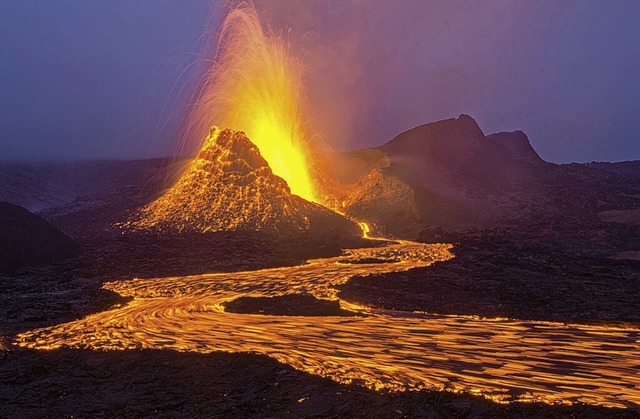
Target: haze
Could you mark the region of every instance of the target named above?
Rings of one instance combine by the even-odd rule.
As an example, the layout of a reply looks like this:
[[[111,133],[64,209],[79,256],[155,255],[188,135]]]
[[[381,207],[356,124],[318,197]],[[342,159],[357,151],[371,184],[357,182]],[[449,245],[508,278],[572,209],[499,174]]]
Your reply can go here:
[[[308,116],[310,124],[336,148],[349,149],[378,145],[414,126],[464,113],[472,115],[486,132],[522,129],[543,158],[554,162],[640,159],[640,118],[640,25],[640,3],[635,1],[470,2],[458,1],[264,1],[255,2],[278,27],[291,28],[288,36],[308,65],[308,93],[315,112]],[[65,160],[103,158],[131,159],[167,155],[174,151],[188,95],[201,68],[202,53],[226,10],[226,3],[190,0],[90,1],[52,1],[0,2],[0,160]]]

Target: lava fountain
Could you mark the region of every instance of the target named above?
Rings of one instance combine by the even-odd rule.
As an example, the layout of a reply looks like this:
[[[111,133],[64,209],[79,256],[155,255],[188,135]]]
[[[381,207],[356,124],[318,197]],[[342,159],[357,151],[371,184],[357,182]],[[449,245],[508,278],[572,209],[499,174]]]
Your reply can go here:
[[[294,56],[287,40],[274,29],[263,26],[253,5],[242,4],[229,12],[222,25],[216,50],[212,55],[211,64],[202,79],[190,112],[182,146],[191,150],[201,146],[201,142],[213,125],[243,132],[255,143],[275,174],[285,179],[293,193],[311,201],[317,201],[311,171],[311,145],[306,134],[302,115],[303,91],[302,83],[303,71],[302,63]]]

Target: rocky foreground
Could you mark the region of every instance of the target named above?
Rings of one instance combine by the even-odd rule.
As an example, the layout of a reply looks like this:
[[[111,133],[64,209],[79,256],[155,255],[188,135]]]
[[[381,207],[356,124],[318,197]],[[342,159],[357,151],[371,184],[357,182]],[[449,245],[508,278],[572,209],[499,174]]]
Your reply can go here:
[[[0,381],[6,384],[0,390],[0,417],[85,416],[155,416],[174,417],[197,416],[250,417],[535,417],[638,417],[637,407],[625,410],[583,405],[559,406],[540,404],[496,404],[483,398],[449,392],[432,391],[389,393],[370,391],[356,384],[343,385],[298,371],[264,356],[220,353],[202,354],[144,350],[116,351],[98,351],[63,349],[48,351],[35,351],[11,348],[10,341],[15,334],[43,326],[63,323],[128,301],[116,294],[99,288],[103,281],[114,278],[115,273],[138,268],[139,275],[194,273],[193,262],[203,256],[195,253],[196,249],[208,249],[212,262],[199,267],[203,272],[248,269],[298,263],[301,257],[311,257],[312,253],[296,254],[300,247],[291,246],[288,253],[265,237],[259,240],[249,235],[225,233],[207,245],[198,242],[191,247],[182,242],[171,251],[167,241],[146,237],[137,243],[121,238],[88,247],[83,257],[50,267],[26,270],[14,276],[2,278],[2,318],[4,346],[0,363]],[[309,310],[290,298],[265,304],[253,301],[248,310],[291,314],[290,309]],[[455,301],[468,300],[469,292],[461,287],[451,287],[447,295]],[[315,254],[339,254],[339,247],[318,247]],[[151,257],[151,249],[164,249],[160,258]],[[396,294],[385,289],[376,291],[378,297]],[[348,296],[355,299],[367,297],[367,293],[361,292]],[[509,302],[515,307],[520,296],[513,294]],[[403,283],[389,276],[388,284]],[[571,297],[571,288],[563,296],[563,301]],[[447,309],[442,303],[435,311]],[[533,294],[531,307],[537,306]],[[161,258],[171,261],[163,265]]]
[[[152,160],[135,162],[102,162],[39,167],[12,165],[0,169],[0,200],[11,200],[34,211],[75,240],[82,250],[81,256],[46,267],[24,268],[0,277],[0,417],[87,416],[358,417],[639,417],[639,405],[623,410],[581,405],[567,406],[524,404],[499,405],[482,398],[448,392],[377,393],[355,385],[343,385],[300,372],[264,356],[220,353],[202,354],[141,350],[114,352],[72,350],[34,351],[11,348],[12,337],[21,332],[77,319],[129,301],[99,287],[110,280],[239,271],[303,263],[304,259],[339,255],[342,247],[373,245],[363,240],[317,239],[310,233],[279,239],[275,234],[236,231],[202,235],[104,232],[162,195],[186,162]],[[473,119],[463,116],[410,130],[384,146],[341,155],[326,181],[334,206],[359,219],[372,220],[371,226],[380,233],[427,242],[453,242],[456,258],[429,267],[376,276],[356,277],[340,287],[341,298],[375,307],[440,313],[584,323],[637,325],[640,320],[640,261],[640,162],[557,165],[541,161],[522,132],[484,135]],[[235,302],[241,312],[292,314],[316,310],[316,314],[337,314],[335,307],[292,297],[261,301],[256,299]]]
[[[0,352],[0,416],[11,418],[71,417],[221,417],[229,418],[306,417],[457,418],[525,417],[530,418],[638,418],[632,411],[589,406],[552,406],[540,404],[522,404],[498,405],[481,397],[445,392],[378,393],[356,385],[343,385],[301,372],[263,356],[225,353],[200,354],[145,350],[101,352],[65,349],[50,351],[23,351]]]

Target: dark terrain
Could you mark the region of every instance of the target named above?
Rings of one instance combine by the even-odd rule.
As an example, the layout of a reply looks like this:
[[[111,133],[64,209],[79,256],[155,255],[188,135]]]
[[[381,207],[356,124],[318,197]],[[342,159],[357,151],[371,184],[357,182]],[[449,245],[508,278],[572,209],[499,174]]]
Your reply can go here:
[[[344,203],[344,211],[357,219],[367,220],[377,234],[414,240],[430,239],[429,232],[438,228],[449,233],[465,233],[499,228],[524,229],[525,234],[540,227],[557,236],[546,235],[544,239],[554,239],[572,231],[573,226],[584,230],[590,241],[587,251],[599,251],[599,257],[618,249],[621,243],[611,243],[610,222],[616,221],[616,215],[627,215],[625,230],[638,240],[640,225],[640,162],[630,162],[602,164],[555,164],[543,161],[532,147],[526,135],[520,131],[486,135],[471,117],[463,115],[456,118],[423,125],[404,132],[382,146],[333,156],[326,170],[338,183],[331,188],[335,201]],[[601,244],[596,234],[610,235]],[[640,243],[634,241],[629,250],[638,250]]]
[[[427,268],[417,268],[405,272],[354,278],[340,288],[340,298],[373,307],[409,311],[421,311],[444,314],[459,314],[572,323],[608,324],[615,323],[640,323],[640,261],[600,258],[542,249],[515,236],[486,233],[461,238],[454,249],[455,258]]]
[[[341,287],[341,298],[372,306],[402,310],[584,323],[639,322],[640,315],[640,161],[559,165],[546,162],[539,157],[523,132],[484,135],[472,118],[462,115],[458,118],[420,126],[401,134],[381,147],[344,154],[345,166],[336,166],[335,174],[346,186],[347,214],[371,221],[378,233],[425,242],[454,242],[456,258],[430,267],[387,275],[353,279]]]
[[[46,265],[75,256],[79,253],[79,248],[72,240],[40,217],[17,205],[4,202],[0,202],[0,273],[12,273],[26,266],[37,266]]]
[[[503,405],[493,403],[481,397],[447,392],[428,392],[382,393],[366,389],[356,384],[344,385],[299,371],[264,356],[222,353],[200,354],[150,350],[118,351],[108,352],[62,349],[50,351],[14,351],[1,353],[0,370],[0,417],[209,417],[244,418],[285,417],[319,417],[452,418],[533,417],[574,418],[632,418],[637,416],[630,411],[589,406],[551,406],[531,403]]]
[[[240,297],[225,304],[225,311],[230,312],[249,314],[283,315],[306,316],[352,316],[357,314],[340,308],[339,300],[331,300],[319,299],[309,295],[295,294],[286,294],[286,295],[271,297]]]
[[[247,270],[303,263],[304,259],[339,255],[342,247],[370,245],[365,240],[323,240],[305,232],[284,238],[274,234],[236,231],[202,234],[125,233],[113,226],[161,194],[184,161],[151,160],[147,161],[0,166],[0,199],[27,207],[75,241],[82,254],[46,266],[21,268],[0,278],[0,374],[0,417],[86,416],[361,417],[638,417],[638,406],[620,410],[588,406],[552,406],[540,404],[499,405],[478,397],[444,392],[377,393],[355,385],[346,386],[303,373],[268,358],[249,354],[200,354],[159,351],[97,352],[67,349],[39,352],[9,346],[15,333],[73,320],[127,301],[99,286],[109,280]],[[346,213],[370,222],[376,232],[390,237],[454,243],[455,259],[429,267],[395,274],[353,279],[341,287],[341,298],[373,306],[404,310],[587,323],[639,323],[640,312],[640,162],[557,165],[540,160],[522,132],[485,135],[470,117],[424,125],[401,135],[382,147],[343,154],[348,167],[337,165],[332,175],[337,199],[346,202]],[[318,303],[292,297],[234,302],[244,312],[295,314],[309,310]],[[315,306],[317,315],[345,314],[322,304]]]
[[[105,253],[100,265],[94,266],[90,261],[99,258],[88,250],[80,257],[48,267],[28,269],[17,275],[2,277],[2,331],[5,349],[0,352],[0,417],[82,417],[93,416],[116,417],[212,417],[427,417],[479,417],[630,418],[639,416],[632,410],[612,409],[588,405],[554,406],[543,404],[496,404],[481,397],[455,393],[430,391],[393,393],[371,391],[356,384],[344,385],[299,371],[264,356],[221,353],[201,354],[151,350],[119,351],[97,351],[70,349],[35,351],[10,347],[11,337],[19,332],[72,320],[128,301],[117,294],[99,289],[102,281],[115,278],[105,273],[110,270],[121,272],[128,269],[149,275],[177,273],[169,261],[164,268],[157,258],[149,258],[150,252],[141,251],[128,256],[124,265],[115,263],[127,253],[123,250]],[[202,271],[245,269],[299,262],[297,258],[283,258],[280,253],[256,252],[250,237],[225,233],[216,245],[209,247],[210,257],[217,248],[218,270],[212,264],[199,266]],[[275,312],[286,315],[288,310],[303,310],[315,315],[334,315],[342,313],[325,311],[327,306],[316,307],[304,301],[284,297],[269,305],[251,300],[248,312]],[[186,254],[203,247],[199,244],[192,248],[182,247]],[[264,250],[268,241],[257,243]],[[112,243],[104,248],[120,249]]]

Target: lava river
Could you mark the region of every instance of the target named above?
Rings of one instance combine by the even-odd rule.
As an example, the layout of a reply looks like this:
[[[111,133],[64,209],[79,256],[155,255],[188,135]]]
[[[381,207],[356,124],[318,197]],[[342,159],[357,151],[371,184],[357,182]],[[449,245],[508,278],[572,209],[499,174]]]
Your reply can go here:
[[[456,316],[447,316],[368,309],[341,301],[343,308],[360,311],[363,317],[319,317],[252,315],[225,312],[222,303],[243,296],[272,296],[290,293],[307,293],[319,298],[337,298],[334,286],[345,282],[352,276],[402,271],[451,258],[450,245],[430,245],[407,242],[398,242],[384,247],[350,250],[340,257],[313,260],[305,265],[245,272],[107,282],[104,287],[134,299],[127,305],[92,315],[77,321],[23,333],[14,342],[23,347],[49,349],[65,346],[103,350],[145,348],[158,348],[200,352],[223,351],[265,354],[301,370],[328,377],[340,382],[354,382],[378,389],[446,389],[480,394],[498,401],[517,400],[539,400],[547,402],[582,402],[621,407],[640,404],[640,329]]]

